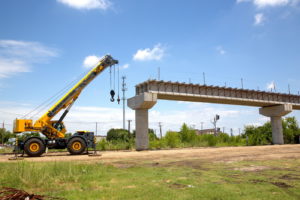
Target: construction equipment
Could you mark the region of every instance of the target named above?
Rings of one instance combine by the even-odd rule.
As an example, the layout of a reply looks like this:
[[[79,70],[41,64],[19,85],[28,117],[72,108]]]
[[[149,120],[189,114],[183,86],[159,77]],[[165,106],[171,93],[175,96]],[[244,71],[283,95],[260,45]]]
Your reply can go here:
[[[81,93],[84,88],[98,75],[104,70],[108,67],[110,67],[113,65],[118,64],[118,61],[114,59],[108,54],[101,59],[95,67],[91,70],[78,82],[60,99],[43,115],[37,120],[34,123],[32,119],[16,119],[14,122],[14,133],[35,132],[43,134],[46,138],[36,136],[34,137],[28,137],[18,143],[17,150],[25,151],[28,156],[36,157],[41,155],[45,152],[46,148],[53,149],[63,149],[67,148],[70,153],[76,155],[84,153],[88,148],[95,148],[94,136],[94,132],[78,131],[69,138],[65,138],[66,129],[63,121],[66,116],[74,103],[77,99]],[[58,120],[52,120],[59,112],[64,109],[65,109],[63,113]]]

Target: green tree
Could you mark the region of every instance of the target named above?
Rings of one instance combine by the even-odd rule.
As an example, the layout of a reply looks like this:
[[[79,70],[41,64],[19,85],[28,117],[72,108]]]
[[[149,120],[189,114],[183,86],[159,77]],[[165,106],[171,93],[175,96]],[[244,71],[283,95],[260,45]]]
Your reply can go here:
[[[131,134],[127,131],[129,130],[121,129],[110,129],[107,133],[107,141],[118,141],[129,142],[130,138],[131,140]]]
[[[299,142],[300,131],[298,123],[295,117],[288,117],[283,120],[283,128],[284,138],[284,142],[288,144],[288,143],[292,144],[296,143],[300,143]]]
[[[0,143],[3,144],[1,143],[6,143],[9,139],[14,137],[13,133],[12,133],[4,128],[0,128]]]
[[[165,136],[164,138],[166,142],[167,146],[171,147],[172,148],[179,147],[180,145],[180,134],[176,132],[168,131]]]
[[[150,141],[155,140],[159,139],[158,138],[155,133],[153,129],[148,129],[148,133],[149,139]],[[136,131],[134,130],[132,136],[133,134],[134,139],[136,136]]]
[[[249,126],[245,127],[245,136],[248,136],[249,144],[252,145],[257,145],[272,144],[272,129],[271,124],[270,122],[266,122],[263,126],[256,127],[252,126]],[[295,117],[288,117],[284,119],[283,118],[282,123],[283,129],[284,143],[287,144],[299,143],[300,129],[297,121]]]
[[[193,141],[195,141],[196,137],[196,133],[195,130],[194,130],[187,126],[188,125],[184,123],[181,128],[180,133],[179,131],[180,140],[184,143],[189,143]]]
[[[148,129],[149,140],[151,141],[155,140],[159,139],[158,138],[153,129]]]

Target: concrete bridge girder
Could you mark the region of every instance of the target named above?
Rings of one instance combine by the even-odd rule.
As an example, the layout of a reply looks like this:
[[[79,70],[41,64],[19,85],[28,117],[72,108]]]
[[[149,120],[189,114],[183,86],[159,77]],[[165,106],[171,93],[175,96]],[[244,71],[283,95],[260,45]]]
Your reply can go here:
[[[284,116],[288,114],[293,111],[293,106],[290,104],[285,104],[281,105],[278,105],[260,108],[259,111],[260,114],[271,118],[272,134],[272,140],[273,144],[284,144],[283,134],[282,121],[282,116]]]

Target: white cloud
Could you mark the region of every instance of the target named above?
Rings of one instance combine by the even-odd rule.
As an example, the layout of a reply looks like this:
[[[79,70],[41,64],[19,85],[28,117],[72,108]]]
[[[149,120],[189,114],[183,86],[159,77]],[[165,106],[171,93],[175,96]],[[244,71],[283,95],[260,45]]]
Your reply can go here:
[[[262,8],[270,6],[270,7],[281,6],[287,5],[290,1],[291,0],[255,0],[253,1],[255,5],[259,8]]]
[[[161,60],[165,54],[165,50],[162,46],[161,44],[156,44],[152,49],[148,48],[144,49],[139,49],[133,56],[133,60],[142,61],[157,60]]]
[[[29,72],[30,71],[30,67],[27,64],[20,60],[13,60],[1,59],[0,57],[0,79],[3,78],[7,78],[16,74],[17,73],[25,72]]]
[[[120,65],[120,69],[125,69],[129,68],[129,64],[125,64],[121,66]]]
[[[88,56],[84,59],[83,64],[85,68],[91,68],[95,67],[97,63],[98,63],[101,58],[101,57],[95,55],[92,55]]]
[[[273,81],[269,83],[268,83],[266,87],[268,90],[275,90],[276,88],[275,82]]]
[[[227,53],[222,46],[217,46],[219,47],[216,47],[217,52],[221,55],[225,55]]]
[[[58,53],[56,49],[50,48],[45,46],[38,42],[21,41],[15,40],[0,40],[0,52],[2,56],[17,57],[30,58],[35,59],[32,61],[35,61],[42,57],[54,57],[58,55]]]
[[[254,25],[263,25],[263,24],[266,19],[263,13],[257,13],[254,17]]]
[[[237,3],[250,2],[251,2],[258,8],[274,7],[279,6],[294,5],[298,3],[300,1],[298,0],[237,0]]]
[[[54,57],[58,55],[58,51],[55,49],[47,47],[37,42],[33,42],[13,40],[0,40],[0,78],[7,78],[22,72],[29,72],[31,67],[35,63],[42,63],[46,61],[50,57]]]
[[[97,9],[106,10],[111,7],[112,3],[108,0],[58,0],[56,1],[66,5],[76,9],[87,9],[85,10]]]

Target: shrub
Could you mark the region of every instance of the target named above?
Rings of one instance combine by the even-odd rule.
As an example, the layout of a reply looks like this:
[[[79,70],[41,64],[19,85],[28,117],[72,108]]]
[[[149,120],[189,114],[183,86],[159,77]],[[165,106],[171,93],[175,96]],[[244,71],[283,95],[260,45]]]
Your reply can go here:
[[[127,131],[129,130],[121,129],[110,129],[107,133],[107,141],[118,141],[129,142],[130,138],[131,138],[131,134]]]
[[[149,144],[149,148],[152,149],[162,149],[167,148],[167,145],[168,147],[165,137],[164,139],[156,140],[150,140]]]
[[[164,137],[167,146],[172,147],[170,148],[175,148],[180,146],[180,135],[176,132],[168,131],[166,134],[165,139]]]
[[[109,144],[106,139],[104,139],[100,140],[97,144],[97,146],[98,148],[96,149],[104,151],[108,149]]]
[[[185,143],[189,143],[193,141],[195,141],[196,137],[196,133],[195,130],[194,130],[190,128],[184,123],[182,126],[180,131],[179,134],[181,142]]]

